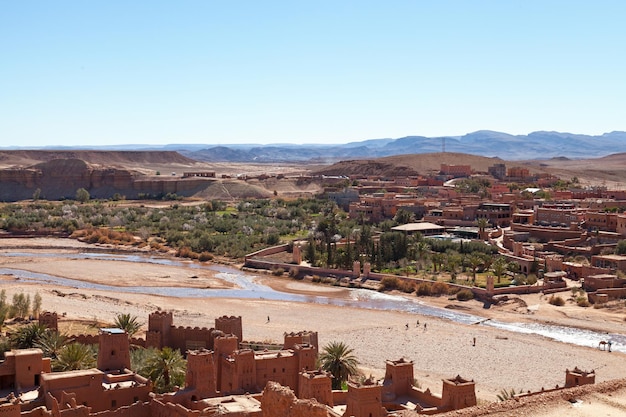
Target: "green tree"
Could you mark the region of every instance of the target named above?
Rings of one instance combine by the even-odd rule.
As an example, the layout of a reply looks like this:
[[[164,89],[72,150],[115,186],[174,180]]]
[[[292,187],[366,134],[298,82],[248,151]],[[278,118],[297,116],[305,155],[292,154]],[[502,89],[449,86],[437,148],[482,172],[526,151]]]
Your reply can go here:
[[[500,283],[502,275],[506,272],[507,268],[507,264],[506,259],[502,257],[498,257],[493,263],[491,267],[492,271],[493,271],[497,278],[497,282]]]
[[[23,293],[17,293],[13,295],[13,296],[9,314],[13,317],[25,318],[28,314],[30,309],[30,295],[26,295]]]
[[[479,229],[479,238],[484,240],[485,236],[485,232],[486,228],[490,226],[489,220],[485,218],[477,218],[475,222],[476,225]]]
[[[84,188],[80,188],[76,191],[75,200],[84,203],[90,200],[90,195],[89,191]]]
[[[472,279],[473,283],[475,283],[477,270],[482,266],[483,266],[484,262],[483,258],[477,254],[473,254],[469,256],[468,261],[470,268],[471,266],[472,272]]]
[[[184,383],[186,368],[186,362],[181,354],[179,350],[175,350],[169,347],[165,347],[161,350],[155,349],[148,349],[148,351],[143,368],[137,371],[137,372],[146,377],[151,379],[155,387],[155,391],[162,393],[171,391],[175,386],[179,386]]]
[[[114,322],[113,326],[121,329],[125,330],[129,337],[130,338],[138,332],[143,324],[139,322],[137,316],[132,316],[129,314],[123,313],[117,315]]]
[[[40,199],[41,195],[41,189],[39,188],[37,188],[33,193],[32,199],[36,201]]]
[[[322,369],[333,374],[332,387],[334,389],[340,389],[343,382],[347,381],[348,377],[358,373],[357,367],[359,363],[356,357],[351,353],[354,351],[342,342],[331,342],[323,348],[323,352],[319,356],[319,361]]]
[[[95,350],[91,346],[78,343],[71,343],[64,346],[58,351],[56,359],[52,361],[52,367],[54,371],[65,371],[87,369],[92,368],[96,366],[96,355]]]
[[[399,209],[394,217],[394,221],[398,224],[400,225],[410,223],[414,221],[415,215],[407,210],[403,209]]]
[[[37,323],[32,323],[21,327],[11,334],[10,338],[12,346],[18,349],[24,349],[33,348],[38,341],[40,340],[47,330],[47,328],[45,325]]]
[[[42,298],[38,291],[33,298],[32,307],[32,315],[36,318],[38,318],[41,311],[42,302]]]
[[[1,329],[4,323],[4,322],[8,315],[10,310],[10,305],[7,303],[6,298],[6,291],[7,290],[3,289],[0,292],[0,329]]]
[[[622,255],[626,255],[626,240],[620,240],[617,244],[615,250],[615,254]]]

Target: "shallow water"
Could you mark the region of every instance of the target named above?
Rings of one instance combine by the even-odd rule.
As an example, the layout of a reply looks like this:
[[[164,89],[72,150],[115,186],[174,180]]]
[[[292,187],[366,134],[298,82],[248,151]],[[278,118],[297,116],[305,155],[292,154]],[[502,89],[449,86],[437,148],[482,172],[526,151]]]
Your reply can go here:
[[[11,268],[0,268],[0,274],[9,275],[25,282],[68,287],[72,288],[171,296],[177,297],[261,299],[281,301],[302,302],[383,310],[405,311],[445,319],[464,324],[476,324],[494,327],[513,332],[541,335],[561,342],[596,348],[600,340],[611,341],[613,351],[626,353],[626,334],[609,334],[583,329],[535,323],[510,323],[493,320],[486,320],[482,317],[453,310],[430,306],[414,299],[362,289],[348,289],[346,297],[329,297],[287,293],[275,290],[261,283],[258,276],[225,266],[215,265],[210,266],[147,255],[102,253],[63,253],[1,252],[0,256],[9,257],[27,257],[81,259],[92,259],[165,265],[193,269],[205,269],[217,272],[217,278],[236,284],[236,289],[210,289],[183,287],[115,286],[87,282]]]

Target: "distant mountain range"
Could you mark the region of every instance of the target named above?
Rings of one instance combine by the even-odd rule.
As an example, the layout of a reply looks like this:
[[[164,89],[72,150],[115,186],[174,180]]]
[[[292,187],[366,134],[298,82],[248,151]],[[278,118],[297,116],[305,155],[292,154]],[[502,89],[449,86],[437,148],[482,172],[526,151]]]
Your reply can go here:
[[[165,150],[176,151],[192,159],[208,162],[303,162],[307,161],[330,162],[345,159],[373,158],[396,155],[441,152],[445,148],[445,152],[456,152],[491,157],[498,157],[509,160],[545,159],[557,157],[578,158],[599,157],[615,153],[626,152],[626,132],[616,131],[597,136],[545,131],[534,132],[527,135],[513,135],[493,131],[483,130],[460,136],[433,137],[411,136],[395,139],[373,139],[336,145],[295,144],[249,145],[225,145],[215,146],[192,144],[174,144],[159,146],[133,145],[96,147],[91,147],[87,149],[112,150]]]

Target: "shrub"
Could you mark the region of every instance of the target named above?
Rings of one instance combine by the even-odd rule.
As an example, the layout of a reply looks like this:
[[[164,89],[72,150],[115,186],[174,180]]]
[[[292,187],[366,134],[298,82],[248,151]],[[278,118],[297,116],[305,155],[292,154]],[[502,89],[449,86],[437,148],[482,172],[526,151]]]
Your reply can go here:
[[[582,296],[578,296],[576,300],[577,305],[581,307],[588,307],[590,306],[590,302],[588,301],[587,297]]]
[[[432,293],[432,287],[430,283],[422,283],[417,286],[417,288],[416,292],[418,296],[430,296]]]
[[[275,267],[271,269],[273,275],[277,276],[281,276],[283,275],[285,271],[283,268],[279,267]]]
[[[379,291],[389,291],[393,290],[398,289],[399,285],[399,279],[395,277],[385,277],[381,280],[380,284]]]
[[[203,262],[210,261],[213,259],[213,255],[210,252],[204,251],[199,254],[198,259]]]
[[[447,283],[438,281],[439,282],[434,282],[431,287],[431,294],[434,296],[439,296],[444,294],[448,294],[450,286]]]
[[[294,267],[291,267],[289,270],[289,276],[293,278],[296,278],[298,276],[299,272],[298,268]]]
[[[398,280],[399,281],[398,285],[398,289],[403,292],[406,293],[411,293],[416,290],[415,289],[415,283],[410,281]]]
[[[474,296],[471,290],[467,289],[462,289],[456,293],[456,296],[457,300],[462,301],[466,301],[470,300],[474,298]]]
[[[183,246],[177,250],[176,255],[177,257],[181,257],[193,259],[198,259],[199,255],[186,246]]]
[[[552,295],[549,300],[549,304],[557,306],[564,306],[565,304],[565,300],[561,297]]]

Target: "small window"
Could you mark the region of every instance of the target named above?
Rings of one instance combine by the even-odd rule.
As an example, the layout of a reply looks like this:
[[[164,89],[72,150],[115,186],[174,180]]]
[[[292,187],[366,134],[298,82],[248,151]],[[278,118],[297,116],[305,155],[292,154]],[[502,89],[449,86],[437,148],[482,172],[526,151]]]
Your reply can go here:
[[[117,403],[116,400],[112,400],[111,402],[111,406],[112,408],[116,408],[117,407]]]

